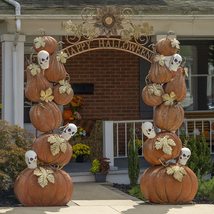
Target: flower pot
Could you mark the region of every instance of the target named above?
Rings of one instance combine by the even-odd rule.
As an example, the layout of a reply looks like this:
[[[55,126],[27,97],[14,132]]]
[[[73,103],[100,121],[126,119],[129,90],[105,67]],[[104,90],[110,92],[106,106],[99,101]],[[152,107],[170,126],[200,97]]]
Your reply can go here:
[[[84,155],[78,155],[76,158],[76,162],[80,163],[84,162]]]
[[[99,173],[95,173],[95,181],[98,182],[106,182],[106,178],[107,174]]]

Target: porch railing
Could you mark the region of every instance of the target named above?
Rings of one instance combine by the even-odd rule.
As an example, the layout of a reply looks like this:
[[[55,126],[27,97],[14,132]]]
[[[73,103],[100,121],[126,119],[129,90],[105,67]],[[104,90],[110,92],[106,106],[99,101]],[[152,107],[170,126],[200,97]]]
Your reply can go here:
[[[142,134],[141,127],[142,122],[150,121],[148,120],[131,120],[129,121],[104,121],[103,128],[104,151],[104,155],[109,158],[111,162],[111,166],[114,166],[114,158],[122,158],[127,157],[128,151],[128,143],[130,136],[130,131],[134,133],[134,140],[138,140],[140,142],[145,140],[145,136]],[[214,118],[201,118],[199,119],[185,119],[181,127],[177,132],[179,136],[182,134],[188,135],[192,135],[194,136],[202,134],[205,136],[210,149],[210,153],[214,155]]]

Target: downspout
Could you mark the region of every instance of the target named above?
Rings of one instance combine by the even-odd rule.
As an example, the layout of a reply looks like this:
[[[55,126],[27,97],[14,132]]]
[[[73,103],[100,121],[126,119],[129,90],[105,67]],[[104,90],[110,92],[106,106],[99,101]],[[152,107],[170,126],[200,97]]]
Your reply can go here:
[[[17,44],[19,36],[21,29],[21,21],[19,17],[16,17],[21,15],[21,7],[19,3],[17,1],[13,0],[3,0],[6,2],[10,4],[15,7],[15,13],[16,27],[16,31],[14,35],[13,50],[13,65],[12,70],[13,68],[12,75],[13,73],[12,79],[13,77],[12,81],[13,85],[12,83],[13,98],[14,102],[13,108],[14,124],[18,125],[17,122],[18,122],[17,120],[18,110],[17,105],[18,101],[17,86],[17,66]]]

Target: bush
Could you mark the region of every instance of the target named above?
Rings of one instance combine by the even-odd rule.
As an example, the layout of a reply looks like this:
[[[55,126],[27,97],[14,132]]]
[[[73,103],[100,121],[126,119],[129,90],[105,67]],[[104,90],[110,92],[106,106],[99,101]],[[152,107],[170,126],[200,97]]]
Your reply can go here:
[[[213,178],[209,180],[201,180],[200,178],[199,183],[199,184],[197,196],[200,200],[205,201],[209,201],[214,202],[214,178]]]
[[[213,166],[212,157],[211,159],[210,151],[208,145],[204,136],[195,136],[197,137],[191,136],[185,136],[187,137],[183,137],[183,141],[186,147],[188,147],[191,151],[191,156],[187,164],[196,174],[199,177],[201,177],[212,172]]]
[[[146,200],[145,199],[142,192],[141,193],[140,186],[138,185],[133,186],[129,191],[129,194],[133,196],[142,200]]]
[[[33,135],[29,133],[23,129],[15,125],[11,125],[7,122],[2,120],[0,120],[0,168],[1,172],[0,174],[1,178],[0,179],[0,183],[5,183],[1,185],[0,186],[0,191],[6,189],[4,188],[8,189],[14,182],[19,173],[23,170],[26,166],[24,155],[26,151],[30,149],[34,139]]]
[[[92,162],[92,166],[90,170],[90,172],[95,174],[96,173],[108,174],[110,166],[109,165],[109,159],[107,158],[97,158],[99,159],[94,159]]]

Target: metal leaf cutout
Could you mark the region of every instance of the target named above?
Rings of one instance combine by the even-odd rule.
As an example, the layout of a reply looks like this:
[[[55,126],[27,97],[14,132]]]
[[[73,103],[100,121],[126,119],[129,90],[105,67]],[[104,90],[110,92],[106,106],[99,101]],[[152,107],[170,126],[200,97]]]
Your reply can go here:
[[[156,55],[154,58],[154,62],[158,62],[160,64],[158,65],[164,66],[165,65],[164,60],[165,59],[164,55]]]
[[[64,64],[66,63],[68,56],[68,54],[61,51],[61,52],[57,54],[57,61],[58,61]]]
[[[165,136],[161,138],[157,138],[157,141],[155,143],[155,147],[157,150],[162,149],[162,151],[166,154],[171,155],[172,153],[172,146],[176,146],[176,142],[175,144],[174,140],[170,139],[169,136]]]
[[[157,84],[153,83],[155,84],[148,85],[148,91],[151,95],[160,96],[158,97],[162,96],[163,92],[164,93],[162,86],[159,84]]]
[[[68,81],[64,80],[60,80],[62,81],[59,81],[60,87],[59,88],[59,92],[60,94],[64,94],[65,93],[70,94],[72,90],[71,86]]]
[[[59,136],[57,135],[52,135],[48,138],[48,142],[51,144],[50,149],[53,156],[54,154],[54,156],[58,154],[60,151],[64,153],[66,152],[67,148],[67,144],[65,140]]]
[[[180,49],[180,44],[179,46],[180,42],[176,39],[174,38],[173,40],[172,38],[171,45],[174,49],[175,48]]]
[[[187,174],[184,168],[177,165],[173,166],[171,166],[166,168],[166,173],[169,175],[173,175],[174,178],[180,182],[182,182],[184,175],[185,175]]]
[[[49,88],[48,89],[44,91],[45,90],[41,90],[40,95],[40,100],[47,102],[51,102],[54,98],[54,96],[52,94],[52,90],[53,89]]]
[[[32,63],[34,64],[31,64],[27,67],[30,71],[32,76],[35,76],[41,72],[41,71],[40,67],[36,64]]]
[[[166,94],[162,95],[163,100],[165,105],[173,105],[175,100],[176,100],[176,96],[174,92],[169,93],[171,94]]]
[[[55,183],[55,179],[53,173],[54,173],[53,170],[49,169],[46,169],[42,167],[38,167],[40,168],[36,168],[34,171],[34,175],[38,176],[38,181],[39,185],[43,188],[48,185],[48,182],[53,183]]]
[[[45,40],[41,37],[36,37],[34,40],[34,44],[36,48],[45,47]]]

